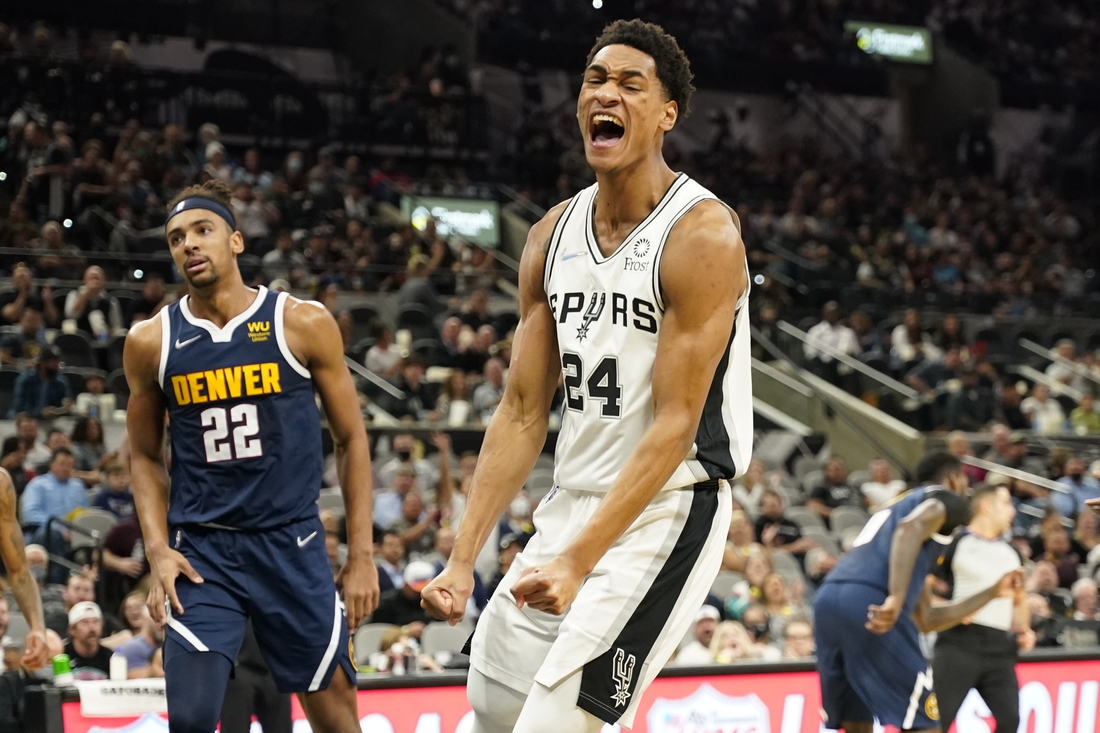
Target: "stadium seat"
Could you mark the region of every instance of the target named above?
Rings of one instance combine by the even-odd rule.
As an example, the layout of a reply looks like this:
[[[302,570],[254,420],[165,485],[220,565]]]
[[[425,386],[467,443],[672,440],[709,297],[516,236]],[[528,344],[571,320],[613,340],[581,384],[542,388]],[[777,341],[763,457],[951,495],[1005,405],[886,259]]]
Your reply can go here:
[[[89,337],[80,332],[68,334],[62,333],[57,335],[53,343],[60,353],[61,362],[67,367],[95,368],[97,364],[95,356]]]
[[[535,469],[548,469],[553,470],[554,466],[554,458],[552,454],[543,453],[539,455],[536,460]]]
[[[744,575],[738,572],[726,571],[722,570],[717,576],[711,587],[711,594],[723,600],[729,596],[734,586],[745,579]]]
[[[342,494],[337,491],[332,493],[322,493],[317,500],[319,511],[323,511],[327,509],[335,512],[341,516],[345,513],[345,507]]]
[[[51,296],[51,299],[59,314],[63,315],[65,302],[69,293],[72,292],[72,288],[55,288]]]
[[[838,541],[835,536],[823,528],[815,526],[803,526],[801,529],[803,537],[811,540],[838,558],[840,554],[840,546]]]
[[[416,304],[407,304],[402,306],[398,314],[397,323],[398,329],[406,329],[410,331],[414,340],[436,337],[437,331],[434,324],[434,315],[424,306]]]
[[[448,622],[435,622],[427,625],[423,630],[420,641],[422,651],[427,654],[433,655],[439,652],[449,652],[453,654],[460,653],[463,647],[473,631],[472,627],[464,622],[452,627]]]
[[[102,542],[106,535],[118,522],[118,518],[113,514],[104,510],[93,508],[88,508],[75,517],[72,523],[77,527],[99,533],[98,542]],[[72,549],[97,545],[97,539],[75,532],[73,532],[71,542]]]
[[[772,553],[772,563],[774,571],[782,575],[790,581],[793,577],[800,579],[804,577],[799,563],[790,553],[782,550],[777,550]]]
[[[12,404],[14,397],[14,388],[15,382],[21,371],[15,367],[2,367],[0,370],[0,417],[6,418]]]
[[[21,611],[10,611],[8,626],[4,636],[12,637],[12,640],[21,645],[25,639],[29,630],[29,625]]]
[[[129,386],[123,369],[116,369],[108,376],[107,385],[109,391],[117,396],[116,404],[120,406],[124,409],[130,395]]]
[[[532,471],[524,485],[533,497],[536,493],[540,498],[546,494],[554,485],[554,475],[552,469],[541,469],[537,468]]]
[[[870,481],[870,472],[865,469],[860,469],[851,472],[846,479],[846,483],[857,492],[863,484]]]
[[[123,368],[123,354],[126,336],[114,336],[108,343],[107,350],[107,370],[112,371]]]
[[[383,636],[394,625],[381,623],[364,624],[355,632],[353,642],[354,656],[357,667],[368,665],[370,655],[379,652]]]
[[[819,516],[807,508],[799,506],[789,507],[784,511],[784,515],[789,519],[797,524],[802,528],[810,526],[817,527],[825,530],[825,523]]]
[[[830,518],[830,522],[833,532],[837,537],[841,537],[845,531],[850,528],[854,528],[861,529],[869,519],[869,515],[861,509],[855,507],[843,506],[833,510]]]
[[[813,470],[801,477],[801,486],[804,493],[808,495],[816,485],[820,484],[824,479],[824,471],[820,469]]]

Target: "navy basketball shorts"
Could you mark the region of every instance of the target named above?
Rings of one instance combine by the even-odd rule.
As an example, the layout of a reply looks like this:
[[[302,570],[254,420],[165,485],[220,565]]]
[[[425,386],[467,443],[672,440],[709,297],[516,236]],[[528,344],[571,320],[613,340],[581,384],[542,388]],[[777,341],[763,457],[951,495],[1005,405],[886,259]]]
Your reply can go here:
[[[827,717],[826,727],[839,729],[843,722],[871,722],[874,717],[883,725],[892,725],[902,730],[938,728],[938,707],[933,688],[932,671],[919,646],[919,633],[910,615],[902,614],[893,629],[878,636],[865,629],[869,606],[881,604],[887,596],[883,591],[860,583],[827,583],[818,588],[814,601],[816,656],[824,712]]]
[[[338,665],[344,668],[353,684],[356,680],[343,604],[338,595],[326,551],[323,528],[318,516],[266,531],[252,532],[212,529],[195,526],[170,528],[169,545],[183,554],[205,582],[197,584],[180,574],[175,585],[184,613],[171,612],[165,632],[189,651],[216,652],[235,662],[243,637],[247,617],[251,619],[261,651],[280,692],[306,692],[326,689]]]

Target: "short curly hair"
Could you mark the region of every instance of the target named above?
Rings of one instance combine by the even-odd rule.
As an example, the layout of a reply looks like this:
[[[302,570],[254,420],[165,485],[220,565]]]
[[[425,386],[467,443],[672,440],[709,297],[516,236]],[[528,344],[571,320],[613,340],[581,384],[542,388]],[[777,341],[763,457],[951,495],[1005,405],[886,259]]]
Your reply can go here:
[[[167,208],[169,212],[182,200],[192,197],[198,197],[210,199],[219,203],[227,208],[231,208],[232,192],[228,184],[220,180],[213,179],[200,184],[192,185],[184,189],[168,203]]]
[[[688,58],[675,39],[658,25],[637,19],[627,20],[618,20],[606,26],[592,48],[586,61],[586,68],[592,63],[596,54],[607,46],[620,44],[632,47],[652,57],[656,66],[656,73],[668,99],[677,103],[680,118],[686,117],[689,111],[690,100],[695,88],[692,83],[693,77]]]

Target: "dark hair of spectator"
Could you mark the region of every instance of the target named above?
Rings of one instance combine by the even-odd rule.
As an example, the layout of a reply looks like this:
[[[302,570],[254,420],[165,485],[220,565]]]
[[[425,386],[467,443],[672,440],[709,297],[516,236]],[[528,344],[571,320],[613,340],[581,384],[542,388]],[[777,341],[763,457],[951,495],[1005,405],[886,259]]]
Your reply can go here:
[[[693,77],[688,59],[674,37],[655,24],[634,19],[616,21],[606,26],[589,53],[586,62],[586,67],[591,64],[596,54],[605,47],[612,45],[626,45],[645,53],[654,59],[657,76],[669,100],[676,102],[681,119],[688,115],[691,96],[695,89],[692,83]]]
[[[941,484],[952,473],[961,470],[961,464],[956,457],[945,451],[938,451],[927,454],[916,467],[916,485],[920,487],[931,485]]]
[[[370,326],[370,332],[372,337],[376,339],[380,339],[385,331],[390,330],[386,323],[378,319],[376,319],[371,321]]]
[[[426,368],[426,361],[422,355],[414,352],[404,359],[403,369],[412,366],[418,366],[423,369]]]
[[[74,426],[70,437],[72,442],[77,443],[90,443],[89,435],[91,423],[95,422],[98,429],[95,445],[102,445],[104,436],[102,426],[96,418],[90,417],[84,417],[76,422]]]
[[[107,476],[111,476],[120,474],[125,472],[126,470],[125,466],[120,463],[112,463],[105,467],[104,472]]]
[[[393,536],[397,538],[403,542],[401,534],[393,530],[387,529],[381,534],[380,544],[384,541],[387,536]]]
[[[71,457],[75,454],[67,447],[62,447],[54,450],[52,454],[51,453],[50,463],[54,462],[59,456],[67,456]]]
[[[168,203],[166,210],[170,211],[182,200],[192,197],[199,197],[211,199],[221,204],[228,209],[231,209],[232,191],[228,184],[220,180],[213,179],[201,184],[195,184],[184,189]]]

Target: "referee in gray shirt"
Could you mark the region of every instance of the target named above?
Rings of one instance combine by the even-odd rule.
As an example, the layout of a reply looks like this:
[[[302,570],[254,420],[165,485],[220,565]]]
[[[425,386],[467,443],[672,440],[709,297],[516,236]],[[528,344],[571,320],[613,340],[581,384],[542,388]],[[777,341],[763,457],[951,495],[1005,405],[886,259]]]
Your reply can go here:
[[[996,720],[996,733],[1016,733],[1019,723],[1019,687],[1015,669],[1018,649],[1029,650],[1035,646],[1035,634],[1030,628],[1030,614],[1022,588],[1015,598],[996,598],[985,605],[965,622],[940,633],[936,639],[932,665],[942,730],[949,729],[969,691],[976,688]],[[1011,526],[1016,511],[1005,486],[980,486],[971,498],[971,523],[957,534],[940,561],[937,574],[952,587],[952,601],[957,602],[979,593],[1022,564],[1019,554],[1002,536]]]

